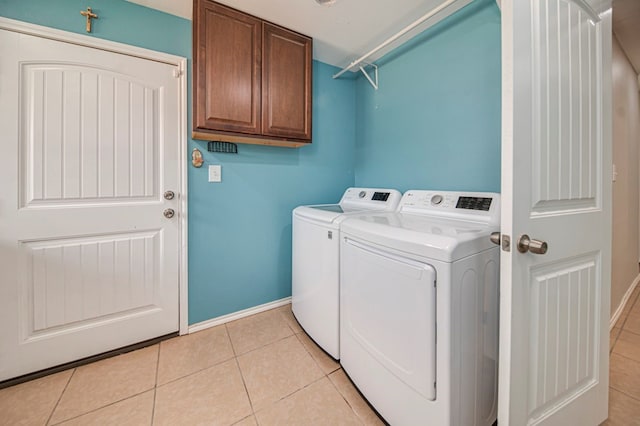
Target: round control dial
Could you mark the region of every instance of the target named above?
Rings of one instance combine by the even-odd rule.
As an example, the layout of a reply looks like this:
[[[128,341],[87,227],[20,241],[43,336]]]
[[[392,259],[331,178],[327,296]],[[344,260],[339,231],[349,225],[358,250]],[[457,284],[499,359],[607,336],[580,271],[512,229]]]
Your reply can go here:
[[[431,196],[431,204],[435,206],[436,206],[442,203],[443,199],[442,195],[438,194]]]
[[[358,195],[360,199],[361,198],[364,198],[366,195],[366,191],[360,191]]]

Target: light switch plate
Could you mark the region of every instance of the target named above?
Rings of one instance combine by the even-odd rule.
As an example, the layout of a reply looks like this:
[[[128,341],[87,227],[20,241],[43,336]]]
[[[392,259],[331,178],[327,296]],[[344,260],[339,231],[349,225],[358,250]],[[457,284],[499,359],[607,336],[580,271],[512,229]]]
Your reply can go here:
[[[211,182],[221,182],[221,165],[209,165],[208,170],[208,181]]]

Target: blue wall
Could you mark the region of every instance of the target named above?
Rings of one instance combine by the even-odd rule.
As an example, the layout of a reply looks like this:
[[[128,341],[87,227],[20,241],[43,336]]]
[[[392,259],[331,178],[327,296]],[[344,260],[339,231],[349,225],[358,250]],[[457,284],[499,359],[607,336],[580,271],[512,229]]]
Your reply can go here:
[[[189,140],[189,154],[195,146],[204,152],[205,164],[201,170],[188,166],[189,204],[189,322],[194,323],[289,296],[291,292],[291,210],[295,205],[337,201],[345,188],[354,184],[355,100],[355,80],[333,80],[330,76],[338,70],[326,64],[314,62],[313,89],[313,145],[297,149],[239,145],[239,155],[206,153],[206,143]],[[80,10],[90,5],[100,18],[94,21],[93,36],[187,57],[191,68],[191,21],[180,18],[121,0],[0,0],[0,16],[11,18],[78,33],[86,34]],[[222,183],[215,184],[207,183],[207,164],[222,164]],[[191,107],[187,123],[191,124]]]
[[[357,132],[355,174],[357,186],[385,186],[394,187],[403,192],[409,189],[426,189],[500,191],[501,72],[500,49],[500,14],[494,0],[477,0],[469,6],[426,31],[416,38],[387,55],[379,63],[379,90],[375,91],[363,77],[359,78],[357,85]]]
[[[191,58],[191,21],[122,0],[0,0],[0,16],[105,39]],[[78,12],[91,6],[93,11],[99,15],[98,19],[93,20],[92,34],[85,31],[85,18]]]
[[[295,205],[336,201],[345,188],[352,185],[394,187],[402,191],[412,188],[431,188],[500,191],[500,14],[493,0],[477,0],[471,5],[380,60],[380,91],[374,91],[363,78],[332,80],[336,68],[314,61],[313,98],[313,145],[297,149],[239,145],[239,155],[206,153],[206,143],[190,140],[188,149],[199,148],[204,152],[205,166],[199,170],[188,166],[189,202],[189,322],[194,323],[289,296],[291,291],[291,210]],[[191,21],[183,19],[121,0],[0,0],[0,15],[86,35],[79,10],[90,6],[101,16],[94,23],[94,36],[187,57],[191,68]],[[207,183],[207,164],[222,164],[222,184]],[[191,118],[189,93],[189,126]]]
[[[189,209],[189,310],[190,322],[196,322],[261,304],[291,295],[291,210],[298,205],[337,202],[347,186],[353,186],[353,174],[355,130],[355,82],[351,80],[333,80],[332,75],[338,69],[319,62],[314,62],[313,75],[313,142],[311,146],[295,149],[245,145],[238,145],[239,155],[204,153],[205,164],[222,164],[222,184],[208,184],[206,169],[190,169]],[[192,143],[206,151],[206,143]]]

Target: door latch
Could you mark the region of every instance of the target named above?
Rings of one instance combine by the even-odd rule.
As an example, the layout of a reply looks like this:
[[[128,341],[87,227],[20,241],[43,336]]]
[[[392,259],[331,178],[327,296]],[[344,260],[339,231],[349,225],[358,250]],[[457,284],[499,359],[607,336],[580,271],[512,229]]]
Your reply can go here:
[[[503,251],[510,252],[511,245],[510,240],[510,236],[505,234],[501,234],[500,232],[494,232],[490,234],[490,239],[494,244],[499,245],[501,244],[502,248]]]

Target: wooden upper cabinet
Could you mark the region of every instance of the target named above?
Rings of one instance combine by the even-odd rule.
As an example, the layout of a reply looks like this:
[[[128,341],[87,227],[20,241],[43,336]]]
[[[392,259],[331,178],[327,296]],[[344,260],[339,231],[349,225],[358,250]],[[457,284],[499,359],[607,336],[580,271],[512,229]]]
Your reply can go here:
[[[311,140],[311,40],[294,32],[264,22],[263,26],[262,111],[262,133],[266,135],[290,137]]]
[[[261,132],[260,115],[261,83],[262,21],[213,2],[207,1],[198,1],[199,5],[194,22],[194,87],[196,88],[194,98],[194,130],[220,130],[254,134]]]
[[[300,146],[311,142],[312,92],[312,42],[310,38],[209,0],[194,0],[193,42],[194,78],[193,117],[193,138],[199,139],[286,146]]]

